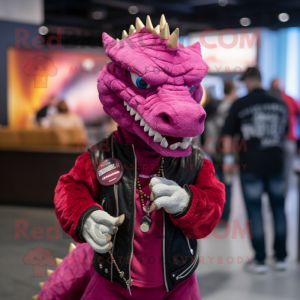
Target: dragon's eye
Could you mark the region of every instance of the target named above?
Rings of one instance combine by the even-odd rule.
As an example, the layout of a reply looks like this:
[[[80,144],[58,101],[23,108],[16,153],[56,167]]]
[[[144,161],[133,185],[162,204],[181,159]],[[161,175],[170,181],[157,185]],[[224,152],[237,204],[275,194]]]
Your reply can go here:
[[[194,88],[194,85],[192,85],[189,90],[189,91],[191,94]]]
[[[150,85],[146,83],[143,79],[136,74],[135,73],[131,73],[131,78],[134,85],[141,89],[146,89],[150,87]]]

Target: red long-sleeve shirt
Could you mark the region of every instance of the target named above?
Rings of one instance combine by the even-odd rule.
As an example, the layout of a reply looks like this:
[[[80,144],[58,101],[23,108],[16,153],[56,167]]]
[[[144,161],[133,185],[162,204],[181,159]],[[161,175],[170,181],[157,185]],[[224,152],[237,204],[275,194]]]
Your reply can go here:
[[[294,101],[294,99],[283,92],[282,91],[281,95],[287,106],[288,112],[289,123],[289,127],[287,135],[290,140],[297,141],[298,139],[298,137],[295,131],[295,128],[297,123],[297,119],[300,114],[300,109],[299,105],[295,99]]]
[[[55,192],[55,212],[63,230],[73,238],[76,242],[83,243],[76,234],[76,228],[81,217],[84,212],[91,207],[96,206],[102,208],[97,202],[100,190],[100,186],[97,180],[89,153],[88,152],[78,157],[74,166],[69,173],[60,177]],[[211,233],[214,228],[221,217],[225,200],[225,192],[224,185],[216,179],[215,175],[214,168],[211,162],[205,159],[203,166],[196,179],[194,184],[189,186],[193,193],[192,203],[189,209],[185,215],[179,218],[170,217],[174,224],[179,227],[190,237],[198,239],[203,238]]]

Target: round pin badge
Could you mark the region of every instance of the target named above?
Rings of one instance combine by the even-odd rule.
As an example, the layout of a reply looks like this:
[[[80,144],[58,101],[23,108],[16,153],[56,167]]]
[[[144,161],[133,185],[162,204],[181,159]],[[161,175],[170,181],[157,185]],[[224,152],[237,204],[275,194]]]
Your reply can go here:
[[[108,158],[110,159],[106,159],[98,166],[97,171],[97,178],[101,185],[106,185],[104,186],[112,185],[118,182],[121,178],[124,170],[121,161],[115,158]]]

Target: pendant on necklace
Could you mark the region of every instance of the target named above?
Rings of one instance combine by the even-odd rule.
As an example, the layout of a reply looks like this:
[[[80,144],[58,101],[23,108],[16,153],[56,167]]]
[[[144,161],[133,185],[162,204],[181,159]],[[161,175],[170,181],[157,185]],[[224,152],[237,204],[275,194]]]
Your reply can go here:
[[[142,218],[140,228],[143,233],[144,231],[144,233],[149,231],[151,226],[152,220],[150,216],[147,215]]]
[[[146,206],[143,206],[143,211],[148,214],[149,214],[149,212],[150,208]]]

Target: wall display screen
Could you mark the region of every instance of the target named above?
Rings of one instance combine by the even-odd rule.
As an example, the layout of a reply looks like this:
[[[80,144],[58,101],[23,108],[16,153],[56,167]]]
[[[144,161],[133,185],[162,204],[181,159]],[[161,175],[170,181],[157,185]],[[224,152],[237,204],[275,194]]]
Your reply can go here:
[[[188,35],[188,39],[189,45],[199,41],[201,44],[201,52],[203,58],[210,68],[208,73],[233,73],[238,74],[244,71],[247,66],[255,66],[257,63],[257,52],[259,44],[259,29],[244,30],[224,29],[225,30],[218,31],[214,30],[210,31],[209,30]]]
[[[70,51],[72,50],[50,51],[16,49],[12,47],[7,49],[8,94],[8,106],[9,126],[13,128],[27,128],[32,126],[37,111],[41,108],[46,105],[50,97],[54,96],[59,100],[65,100],[68,106],[70,111],[79,115],[86,121],[96,120],[104,115],[102,106],[98,98],[97,83],[97,75],[107,63],[107,57],[102,50],[92,51]]]

